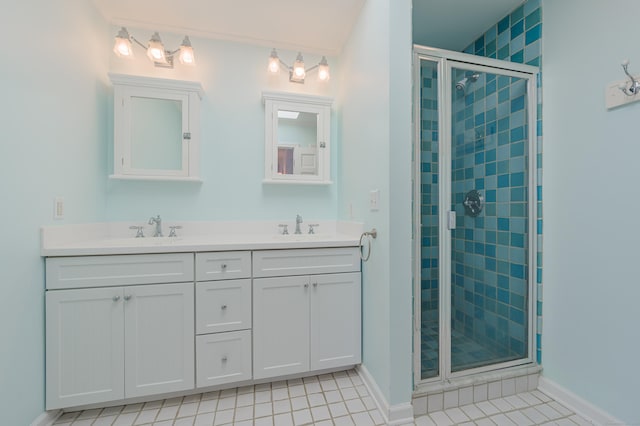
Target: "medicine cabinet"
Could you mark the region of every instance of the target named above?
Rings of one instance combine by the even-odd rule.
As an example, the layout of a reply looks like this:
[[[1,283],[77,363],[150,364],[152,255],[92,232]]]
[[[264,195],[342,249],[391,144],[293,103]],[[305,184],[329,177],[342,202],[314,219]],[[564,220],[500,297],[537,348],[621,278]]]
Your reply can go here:
[[[204,93],[201,84],[196,82],[162,79],[115,74],[109,74],[114,90],[114,170],[110,178],[120,179],[174,180],[199,181],[200,103]]]
[[[331,126],[330,122],[332,99],[327,97],[274,92],[263,92],[263,98],[265,105],[265,174],[264,183],[315,184],[331,184],[330,175],[330,138]]]

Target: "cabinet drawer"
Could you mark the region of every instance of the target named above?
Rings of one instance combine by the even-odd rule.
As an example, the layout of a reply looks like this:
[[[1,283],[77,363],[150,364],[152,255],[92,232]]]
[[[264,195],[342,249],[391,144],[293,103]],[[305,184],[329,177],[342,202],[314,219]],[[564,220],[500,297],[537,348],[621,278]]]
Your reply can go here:
[[[251,279],[241,279],[239,280],[228,280],[196,283],[196,334],[200,334],[231,331],[251,328]]]
[[[251,252],[247,251],[236,251],[232,252],[220,252],[196,253],[196,281],[222,280],[226,279],[247,278],[251,276]]]
[[[194,258],[192,253],[170,253],[166,254],[98,256],[63,257],[46,258],[46,289],[62,289],[88,287],[98,287],[194,281]]]
[[[196,358],[197,362],[196,379],[196,388],[204,387],[252,379],[251,364],[252,355],[251,348],[251,330],[239,331],[196,336]]]
[[[330,273],[353,272],[360,272],[360,253],[358,247],[341,248],[302,249],[288,250],[267,250],[254,252],[253,267],[253,277],[265,277]]]

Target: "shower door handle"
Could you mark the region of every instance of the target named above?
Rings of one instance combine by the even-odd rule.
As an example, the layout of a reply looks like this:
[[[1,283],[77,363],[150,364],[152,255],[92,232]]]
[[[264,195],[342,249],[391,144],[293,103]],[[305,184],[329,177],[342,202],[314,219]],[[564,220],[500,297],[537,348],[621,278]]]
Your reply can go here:
[[[452,230],[456,229],[456,212],[454,211],[448,211],[447,214],[447,229]]]

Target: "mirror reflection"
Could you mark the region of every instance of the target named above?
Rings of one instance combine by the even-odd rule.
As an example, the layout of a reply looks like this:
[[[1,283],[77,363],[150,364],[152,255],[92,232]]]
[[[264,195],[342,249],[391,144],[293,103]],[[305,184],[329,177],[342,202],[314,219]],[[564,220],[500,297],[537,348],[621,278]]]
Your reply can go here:
[[[131,96],[131,167],[135,169],[156,170],[180,170],[182,166],[182,102],[178,100]]]
[[[318,175],[318,148],[317,144],[318,136],[318,113],[284,110],[278,110],[277,145],[277,173],[281,175]]]

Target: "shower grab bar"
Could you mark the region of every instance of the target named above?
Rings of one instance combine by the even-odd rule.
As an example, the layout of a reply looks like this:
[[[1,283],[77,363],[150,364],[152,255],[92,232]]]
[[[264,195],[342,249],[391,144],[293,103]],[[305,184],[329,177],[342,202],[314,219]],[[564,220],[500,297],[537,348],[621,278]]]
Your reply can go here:
[[[368,246],[365,257],[363,249],[364,248],[363,239],[366,237],[371,237],[376,240],[377,236],[377,229],[372,227],[372,230],[363,232],[361,235],[359,243],[361,260],[365,262],[368,261],[371,254],[371,238],[367,238]]]

